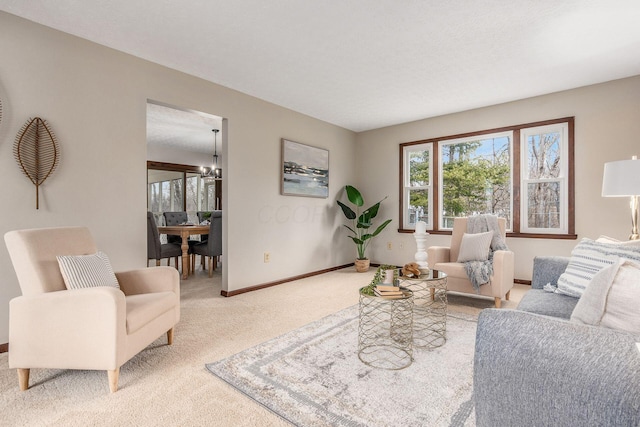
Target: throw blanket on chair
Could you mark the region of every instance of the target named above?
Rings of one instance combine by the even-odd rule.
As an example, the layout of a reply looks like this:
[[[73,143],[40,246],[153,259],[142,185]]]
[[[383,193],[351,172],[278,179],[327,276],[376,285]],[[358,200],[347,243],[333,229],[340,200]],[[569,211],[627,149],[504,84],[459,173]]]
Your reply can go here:
[[[469,261],[465,262],[465,271],[477,293],[479,293],[480,285],[488,283],[493,272],[493,255],[496,250],[508,250],[505,242],[502,236],[498,223],[497,216],[488,214],[474,216],[468,217],[467,224],[467,233],[472,234],[493,231],[494,233],[489,252],[488,260],[484,261]]]

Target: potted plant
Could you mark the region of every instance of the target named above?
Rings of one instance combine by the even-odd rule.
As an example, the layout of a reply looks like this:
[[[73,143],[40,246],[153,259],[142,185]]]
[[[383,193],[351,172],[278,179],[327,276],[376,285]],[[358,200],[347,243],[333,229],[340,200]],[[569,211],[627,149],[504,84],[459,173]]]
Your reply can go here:
[[[369,229],[373,226],[372,220],[377,216],[380,205],[385,198],[360,213],[360,209],[364,204],[364,200],[360,192],[354,187],[346,184],[345,189],[349,202],[355,206],[355,211],[345,204],[338,200],[337,202],[346,218],[352,222],[351,226],[345,224],[344,226],[354,234],[349,236],[356,245],[357,253],[357,258],[355,263],[356,271],[363,272],[368,270],[370,261],[366,256],[366,249],[372,238],[378,235],[391,221],[390,219],[385,221],[375,229],[374,233],[369,233]]]

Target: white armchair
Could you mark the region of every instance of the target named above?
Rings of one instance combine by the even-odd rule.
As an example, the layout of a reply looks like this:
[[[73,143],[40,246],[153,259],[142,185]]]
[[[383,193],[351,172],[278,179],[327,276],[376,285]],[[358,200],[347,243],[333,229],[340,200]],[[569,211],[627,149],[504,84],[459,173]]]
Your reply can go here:
[[[84,255],[96,253],[96,247],[88,229],[83,227],[62,227],[11,231],[5,234],[5,240],[23,295],[10,300],[9,349],[9,368],[17,368],[20,388],[25,391],[29,385],[30,368],[107,370],[111,393],[117,390],[119,370],[124,363],[166,332],[169,345],[173,342],[173,329],[180,317],[180,282],[177,270],[170,267],[156,267],[116,273],[120,288],[103,286],[81,289],[67,290],[56,259],[56,255]]]
[[[450,247],[435,246],[429,247],[427,251],[430,269],[441,271],[447,274],[447,290],[464,293],[493,297],[495,301],[495,307],[500,308],[502,299],[509,300],[510,291],[513,286],[514,274],[514,255],[513,251],[498,250],[494,252],[493,261],[493,273],[489,283],[480,286],[479,293],[476,292],[466,273],[464,263],[457,263],[462,238],[467,229],[467,218],[455,218],[452,234]],[[498,217],[498,223],[503,238],[506,238],[506,220]]]

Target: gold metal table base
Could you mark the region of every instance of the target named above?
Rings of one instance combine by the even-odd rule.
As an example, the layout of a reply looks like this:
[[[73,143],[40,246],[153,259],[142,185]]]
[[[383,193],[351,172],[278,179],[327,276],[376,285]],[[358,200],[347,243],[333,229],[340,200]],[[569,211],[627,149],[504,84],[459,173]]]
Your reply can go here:
[[[406,291],[404,297],[397,299],[388,299],[364,294],[360,289],[359,314],[358,349],[358,357],[364,363],[373,367],[394,370],[406,368],[413,362],[413,296],[411,291]]]
[[[445,273],[435,271],[431,270],[428,274],[420,276],[419,278],[400,278],[400,286],[413,291],[414,299],[413,333],[414,347],[430,349],[444,345],[446,341],[446,321],[447,299],[446,289],[447,277]]]

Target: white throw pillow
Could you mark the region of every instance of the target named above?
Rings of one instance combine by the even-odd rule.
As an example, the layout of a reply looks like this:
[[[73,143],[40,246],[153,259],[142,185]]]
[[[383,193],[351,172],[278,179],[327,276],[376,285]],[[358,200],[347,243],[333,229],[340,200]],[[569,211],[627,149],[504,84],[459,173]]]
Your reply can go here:
[[[109,286],[119,288],[119,284],[106,254],[102,252],[98,252],[91,255],[67,256],[56,256],[63,279],[67,289],[79,289],[103,286]]]
[[[583,293],[589,283],[599,271],[613,264],[619,258],[625,258],[636,262],[640,262],[640,247],[632,246],[616,243],[608,243],[598,242],[584,237],[579,244],[573,249],[569,263],[564,273],[559,277],[556,292],[579,298]]]
[[[493,230],[488,232],[471,234],[464,233],[462,238],[457,262],[478,261],[484,261],[488,259],[490,246],[494,234]]]
[[[633,240],[621,241],[607,236],[601,235],[597,240],[596,238],[596,242],[605,243],[616,244],[621,245],[627,247],[640,248],[640,240]]]
[[[577,304],[571,316],[572,322],[598,326],[630,332],[640,336],[640,315],[638,315],[638,307],[640,307],[640,264],[620,258],[613,264],[597,273],[587,287]]]

